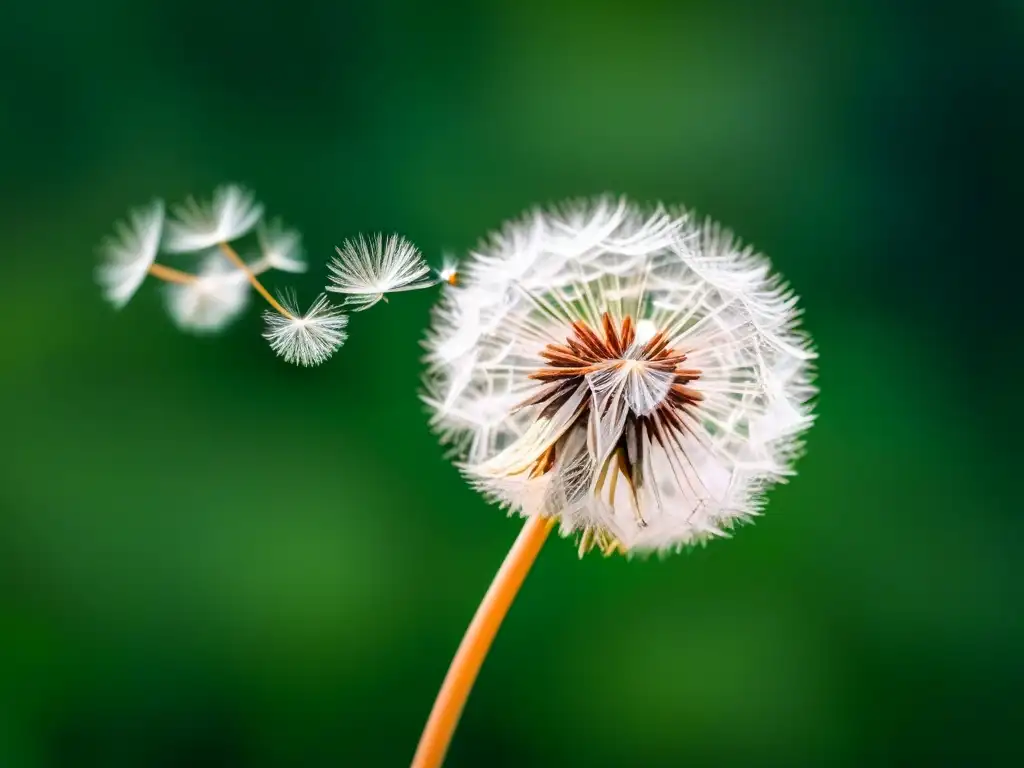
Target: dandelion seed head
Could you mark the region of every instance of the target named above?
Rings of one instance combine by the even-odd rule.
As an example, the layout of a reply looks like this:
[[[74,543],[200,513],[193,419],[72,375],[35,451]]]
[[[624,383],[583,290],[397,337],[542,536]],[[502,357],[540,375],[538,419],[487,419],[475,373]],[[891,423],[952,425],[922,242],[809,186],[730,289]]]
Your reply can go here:
[[[105,298],[118,309],[122,308],[134,295],[143,282],[158,253],[165,215],[164,203],[160,200],[155,200],[147,206],[131,211],[126,221],[118,222],[115,226],[115,235],[104,240],[100,249],[102,260],[96,271],[96,279],[102,288]]]
[[[761,513],[767,489],[791,475],[812,415],[814,351],[800,327],[796,297],[763,257],[711,221],[700,222],[684,210],[637,206],[623,199],[602,198],[531,212],[491,236],[472,253],[460,274],[460,284],[442,294],[425,342],[428,366],[424,399],[432,411],[432,424],[453,450],[467,479],[488,496],[517,514],[559,518],[561,533],[577,537],[581,553],[593,548],[610,552],[670,551],[728,533],[730,528]]]
[[[215,191],[212,200],[200,202],[191,197],[184,203],[173,208],[174,218],[168,220],[165,248],[169,253],[180,253],[204,251],[220,243],[227,243],[244,235],[254,228],[263,214],[263,206],[257,202],[251,192],[238,185],[231,184],[219,187]]]
[[[403,237],[393,234],[386,237],[376,234],[368,238],[362,235],[352,240],[346,240],[340,247],[336,248],[337,254],[328,265],[331,284],[325,290],[346,295],[345,306],[355,311],[368,309],[383,299],[389,293],[416,290],[429,287],[437,283],[429,266],[415,246]]]
[[[263,335],[268,341],[273,351],[289,363],[304,366],[316,366],[326,361],[341,347],[347,337],[346,328],[348,317],[330,303],[326,295],[322,294],[317,298],[305,314],[300,314],[294,293],[289,292],[280,296],[280,302],[292,317],[287,317],[271,310],[264,311],[266,329]]]

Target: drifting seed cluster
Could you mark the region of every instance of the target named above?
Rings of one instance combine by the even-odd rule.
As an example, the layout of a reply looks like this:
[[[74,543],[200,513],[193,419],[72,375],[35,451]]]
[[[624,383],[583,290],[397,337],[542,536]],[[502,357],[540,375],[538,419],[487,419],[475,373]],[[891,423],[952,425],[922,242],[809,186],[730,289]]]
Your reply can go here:
[[[219,187],[209,201],[190,199],[172,209],[173,217],[166,220],[163,200],[131,212],[126,222],[117,223],[114,234],[101,246],[102,262],[95,273],[106,298],[118,309],[125,305],[149,276],[165,283],[165,305],[174,323],[185,332],[203,334],[221,331],[244,311],[254,289],[270,307],[264,313],[266,338],[272,350],[288,362],[305,366],[319,365],[331,357],[346,340],[348,317],[343,310],[355,311],[368,308],[391,292],[424,288],[438,283],[441,275],[435,275],[414,246],[399,235],[364,237],[346,241],[329,267],[333,273],[327,291],[343,294],[346,300],[337,308],[321,293],[303,314],[293,290],[273,296],[259,278],[272,271],[300,273],[307,269],[299,233],[284,226],[279,220],[266,225],[263,219],[264,208],[249,192],[236,184]],[[161,251],[173,258],[194,257],[194,272],[156,261]],[[248,250],[236,244],[255,232],[255,255],[241,256]]]

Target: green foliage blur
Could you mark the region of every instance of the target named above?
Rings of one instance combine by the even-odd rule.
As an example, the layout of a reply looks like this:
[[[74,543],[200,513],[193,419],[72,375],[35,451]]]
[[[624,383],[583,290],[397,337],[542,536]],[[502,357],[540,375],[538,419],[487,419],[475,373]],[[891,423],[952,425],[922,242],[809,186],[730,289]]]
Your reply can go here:
[[[351,319],[351,339],[329,364],[310,371],[287,366],[267,349],[255,307],[221,337],[195,339],[176,332],[162,310],[159,287],[148,284],[121,314],[104,304],[92,279],[96,245],[127,210],[158,195],[173,202],[233,180],[254,188],[271,212],[302,231],[313,269],[293,283],[307,302],[322,285],[334,245],[358,232],[401,231],[433,258],[467,251],[489,230],[534,204],[607,191],[689,205],[726,223],[769,254],[801,295],[820,353],[820,414],[795,480],[777,490],[759,523],[688,555],[638,562],[577,556],[573,544],[553,538],[524,587],[484,667],[448,759],[455,766],[570,766],[1019,765],[1024,639],[1020,501],[1008,467],[1020,445],[1011,428],[1020,407],[1019,238],[1006,230],[1020,215],[1024,15],[1018,2],[677,3],[532,0],[446,3],[60,0],[7,7],[0,33],[0,162],[3,296],[0,379],[5,457],[0,464],[0,766],[407,766],[441,678],[468,620],[518,527],[475,495],[443,457],[417,396],[431,291],[403,295]]]

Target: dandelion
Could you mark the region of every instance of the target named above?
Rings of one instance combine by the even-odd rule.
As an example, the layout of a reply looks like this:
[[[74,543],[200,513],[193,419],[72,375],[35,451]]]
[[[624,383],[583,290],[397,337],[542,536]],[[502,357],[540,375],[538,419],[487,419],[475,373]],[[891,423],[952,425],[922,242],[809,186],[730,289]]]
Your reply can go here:
[[[294,273],[301,273],[306,271],[307,266],[302,254],[301,245],[301,236],[297,231],[285,228],[278,219],[269,225],[265,225],[261,221],[256,228],[256,234],[260,249],[261,256],[254,266],[256,270],[260,268],[271,269]]]
[[[166,286],[166,304],[168,312],[177,326],[185,331],[202,334],[220,331],[246,308],[250,295],[250,285],[244,272],[235,268],[218,250],[207,255],[194,280],[184,283],[171,283]]]
[[[171,253],[198,252],[239,238],[254,228],[262,216],[263,208],[255,199],[252,193],[237,185],[225,185],[216,189],[210,202],[197,202],[193,197],[174,209],[176,218],[169,221],[165,249]]]
[[[425,400],[433,412],[432,425],[452,447],[465,478],[489,498],[526,521],[481,604],[452,663],[413,761],[414,768],[440,766],[472,683],[502,619],[551,529],[575,538],[580,556],[595,549],[606,555],[675,551],[718,537],[762,512],[767,489],[793,474],[793,462],[802,450],[801,435],[812,422],[813,352],[809,338],[800,329],[796,297],[763,257],[712,222],[699,222],[687,211],[638,207],[625,200],[605,198],[546,211],[536,210],[505,226],[471,255],[456,287],[445,292],[426,341],[428,367]]]
[[[329,279],[331,283],[325,290],[347,295],[345,304],[355,311],[368,309],[385,298],[387,293],[424,289],[438,283],[432,275],[430,267],[415,246],[398,235],[389,235],[386,239],[378,233],[369,239],[361,235],[354,240],[346,240],[337,250],[337,255],[328,266],[331,273]]]
[[[348,320],[347,316],[331,305],[325,294],[320,295],[305,314],[300,314],[297,308],[297,298],[291,293],[280,298],[288,315],[268,310],[264,314],[266,329],[264,335],[274,352],[290,363],[306,366],[316,366],[329,359],[348,337],[345,330]]]
[[[109,301],[123,307],[148,275],[167,282],[167,308],[178,326],[197,333],[218,330],[243,310],[251,287],[266,300],[264,339],[287,362],[311,367],[326,362],[347,339],[348,308],[365,310],[393,293],[443,285],[425,340],[424,400],[431,412],[430,422],[469,484],[525,522],[466,631],[426,724],[412,768],[440,766],[467,698],[495,634],[552,529],[574,540],[580,557],[596,550],[606,556],[675,552],[723,536],[762,513],[769,489],[793,475],[813,413],[815,351],[801,326],[798,299],[762,256],[712,221],[700,221],[685,210],[642,206],[610,197],[528,212],[485,240],[460,267],[450,256],[434,271],[411,243],[396,235],[346,240],[330,263],[330,291],[347,297],[339,308],[322,293],[303,314],[292,291],[273,297],[258,278],[264,271],[304,271],[298,232],[260,222],[263,210],[249,192],[233,184],[219,189],[209,203],[186,202],[167,225],[164,250],[205,254],[195,275],[156,263],[165,219],[162,202],[134,212],[105,245],[97,277]],[[231,243],[254,229],[260,256],[247,263]]]
[[[162,272],[165,279],[169,279],[173,271],[163,272],[165,268],[155,263],[160,241],[165,214],[164,202],[157,200],[147,206],[130,212],[127,222],[118,222],[115,226],[115,236],[106,238],[101,247],[102,262],[96,271],[96,277],[102,288],[105,298],[119,310],[132,298],[150,272]]]

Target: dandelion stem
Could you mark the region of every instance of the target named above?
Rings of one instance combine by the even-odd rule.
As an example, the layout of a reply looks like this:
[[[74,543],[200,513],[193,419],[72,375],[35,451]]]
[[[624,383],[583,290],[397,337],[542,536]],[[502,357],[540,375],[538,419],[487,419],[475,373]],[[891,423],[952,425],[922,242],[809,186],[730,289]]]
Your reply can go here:
[[[230,245],[226,242],[222,242],[217,245],[230,261],[245,274],[251,284],[271,306],[274,310],[284,317],[290,320],[295,320],[294,316],[279,303],[267,290],[259,280],[254,272]]]
[[[485,657],[502,622],[554,523],[554,519],[531,516],[527,520],[503,562],[478,608],[458,648],[433,706],[412,762],[412,768],[437,768],[441,766],[465,704]]]
[[[148,272],[158,279],[168,282],[184,284],[193,283],[198,279],[196,275],[188,273],[159,264],[154,263],[149,266]]]

